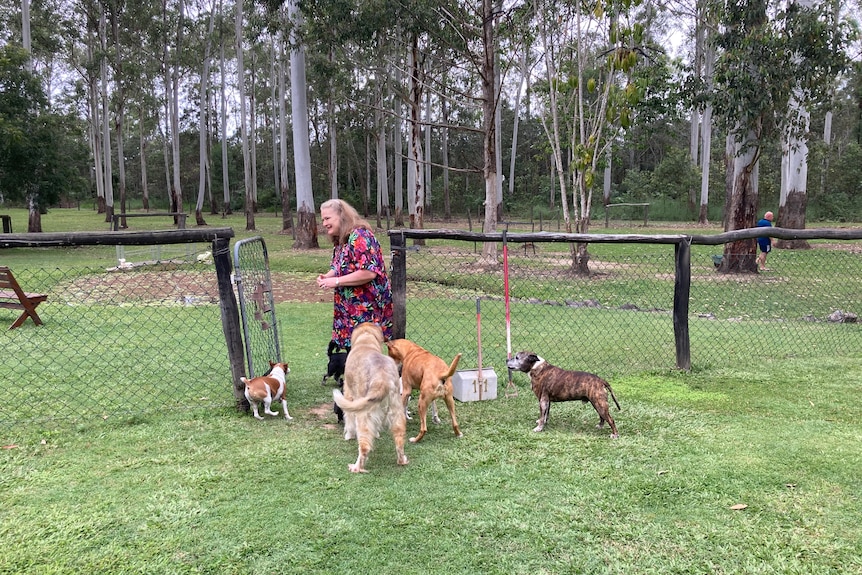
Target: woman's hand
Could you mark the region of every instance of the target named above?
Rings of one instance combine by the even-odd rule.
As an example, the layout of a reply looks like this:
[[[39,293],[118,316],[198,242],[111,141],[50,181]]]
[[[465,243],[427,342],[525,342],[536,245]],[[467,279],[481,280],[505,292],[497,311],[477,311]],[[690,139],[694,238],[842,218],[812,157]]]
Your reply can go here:
[[[323,274],[317,275],[317,285],[322,289],[330,289],[334,288],[338,286],[340,282],[338,277],[333,275]]]

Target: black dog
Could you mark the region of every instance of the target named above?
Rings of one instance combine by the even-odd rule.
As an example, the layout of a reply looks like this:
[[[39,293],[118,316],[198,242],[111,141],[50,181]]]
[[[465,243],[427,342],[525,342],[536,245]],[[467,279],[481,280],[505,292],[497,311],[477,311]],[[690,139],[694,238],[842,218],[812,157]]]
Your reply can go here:
[[[340,390],[343,390],[343,378],[347,356],[349,350],[342,350],[335,341],[330,341],[327,348],[328,362],[327,371],[322,380],[321,385],[325,385],[327,378],[332,377],[336,382]],[[333,411],[337,417],[338,423],[343,423],[343,412],[337,404],[334,404]]]

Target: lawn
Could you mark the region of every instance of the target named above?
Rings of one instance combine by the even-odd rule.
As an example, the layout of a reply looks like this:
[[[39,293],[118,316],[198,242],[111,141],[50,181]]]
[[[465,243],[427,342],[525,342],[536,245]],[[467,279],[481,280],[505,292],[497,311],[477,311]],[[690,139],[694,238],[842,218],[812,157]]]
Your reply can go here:
[[[331,409],[331,386],[321,386],[326,338],[308,335],[304,328],[331,309],[325,304],[279,304],[277,310],[289,355],[288,401],[293,421],[270,417],[262,423],[225,405],[191,401],[183,410],[56,425],[36,425],[0,430],[0,573],[5,574],[258,574],[279,573],[616,574],[677,573],[862,574],[862,400],[862,356],[820,357],[781,352],[756,364],[719,363],[687,373],[666,369],[619,376],[610,381],[623,410],[612,409],[621,438],[595,428],[597,417],[589,404],[554,404],[545,433],[532,432],[539,409],[523,374],[513,375],[518,395],[506,398],[503,372],[498,400],[455,404],[464,437],[456,440],[442,408],[443,425],[433,425],[421,443],[406,446],[409,466],[397,467],[391,438],[383,433],[369,459],[369,474],[351,475],[346,466],[356,458],[356,443],[344,441]],[[327,248],[298,256],[293,264],[290,236],[278,235],[278,217],[260,218],[274,270],[310,272],[329,261]],[[113,248],[67,250],[74,263],[56,261],[56,252],[29,250],[32,266],[94,264],[93,258],[115,258]],[[133,381],[117,373],[115,393],[124,394]],[[739,325],[739,336],[757,340],[756,326]],[[6,250],[1,257],[26,258],[28,250]],[[51,230],[53,211],[42,218],[47,232]],[[414,436],[420,423],[412,420],[407,431]],[[147,385],[175,385],[173,381],[147,381]],[[52,401],[51,397],[32,397],[33,404]]]

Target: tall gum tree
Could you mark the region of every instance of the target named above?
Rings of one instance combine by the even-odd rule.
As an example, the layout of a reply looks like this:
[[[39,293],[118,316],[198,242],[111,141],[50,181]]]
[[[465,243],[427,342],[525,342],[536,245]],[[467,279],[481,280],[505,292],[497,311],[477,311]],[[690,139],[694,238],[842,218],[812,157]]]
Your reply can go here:
[[[807,35],[790,32],[801,26],[810,33],[817,19],[810,13],[800,20],[800,12],[792,6],[789,11],[781,11],[767,0],[754,0],[743,3],[726,3],[721,20],[722,30],[716,37],[720,53],[716,62],[715,107],[728,132],[728,189],[725,210],[725,232],[753,227],[762,208],[759,204],[758,181],[758,165],[764,145],[782,135],[797,136],[803,133],[805,124],[798,112],[789,113],[794,94],[805,94],[808,102],[816,102],[827,84],[826,80],[843,59],[824,42],[817,42]],[[755,240],[751,239],[726,244],[719,271],[724,273],[757,272]]]
[[[646,28],[637,21],[640,3],[636,0],[622,5],[612,2],[599,2],[587,13],[581,4],[560,4],[553,10],[536,0],[534,6],[543,54],[545,80],[536,87],[546,100],[542,124],[551,149],[559,186],[562,211],[567,233],[589,233],[593,191],[602,178],[597,177],[601,161],[620,129],[627,129],[632,123],[635,106],[643,97],[645,86],[632,75],[634,68],[644,60]],[[589,274],[587,243],[581,243],[572,248],[572,272],[581,275]],[[571,190],[571,212],[567,194]]]

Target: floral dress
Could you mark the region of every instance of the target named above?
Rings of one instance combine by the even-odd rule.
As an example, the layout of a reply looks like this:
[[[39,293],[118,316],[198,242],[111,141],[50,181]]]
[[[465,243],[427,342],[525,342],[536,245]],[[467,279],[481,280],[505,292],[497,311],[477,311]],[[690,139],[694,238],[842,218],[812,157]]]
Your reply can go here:
[[[331,266],[337,276],[342,276],[361,269],[373,271],[376,275],[374,279],[367,283],[359,286],[341,286],[334,289],[334,314],[332,338],[341,349],[348,349],[353,327],[364,322],[371,322],[380,325],[386,340],[391,340],[392,330],[393,309],[390,280],[387,275],[381,246],[371,231],[363,228],[357,228],[350,235],[347,242],[334,248]]]

